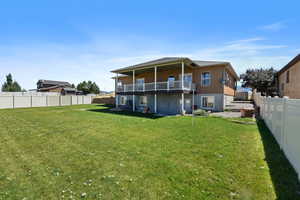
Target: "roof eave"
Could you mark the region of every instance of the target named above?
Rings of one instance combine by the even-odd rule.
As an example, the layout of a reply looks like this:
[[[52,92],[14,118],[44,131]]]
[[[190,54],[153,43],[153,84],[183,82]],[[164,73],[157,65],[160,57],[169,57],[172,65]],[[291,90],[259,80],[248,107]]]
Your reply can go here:
[[[282,74],[284,72],[294,65],[298,62],[300,61],[300,54],[299,54],[294,58],[280,70],[276,73],[279,75]]]
[[[139,69],[143,69],[152,68],[156,66],[158,67],[160,66],[164,66],[172,64],[177,64],[183,62],[188,62],[193,63],[193,61],[188,58],[181,58],[175,61],[171,61],[158,64],[151,64],[142,66],[132,67],[133,68],[129,67],[125,67],[128,69],[122,68],[115,70],[110,71],[113,73],[123,73]]]

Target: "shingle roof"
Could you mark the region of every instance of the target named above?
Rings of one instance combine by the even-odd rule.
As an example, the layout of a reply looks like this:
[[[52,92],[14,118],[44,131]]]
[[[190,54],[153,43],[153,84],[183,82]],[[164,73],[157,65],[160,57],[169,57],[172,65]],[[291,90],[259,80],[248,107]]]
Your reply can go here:
[[[115,70],[111,71],[114,72],[115,72],[123,70],[137,69],[137,68],[156,65],[167,63],[174,62],[178,62],[189,58],[181,57],[165,57],[163,58],[154,60],[138,64],[122,68]]]
[[[224,65],[229,64],[229,62],[217,61],[203,61],[193,60],[194,63],[201,67],[211,66],[216,65]]]
[[[282,73],[291,67],[295,64],[300,61],[300,54],[299,54],[293,59],[279,71],[278,70],[278,74],[281,74]]]
[[[229,66],[229,67],[233,73],[236,78],[239,79],[238,75],[236,73],[229,62],[219,61],[208,61],[192,60],[186,57],[165,57],[163,58],[154,60],[138,64],[122,68],[111,71],[111,72],[115,73],[124,72],[136,69],[147,67],[152,67],[156,65],[160,65],[169,63],[184,62],[192,64],[195,67],[203,67],[220,65],[224,65]]]

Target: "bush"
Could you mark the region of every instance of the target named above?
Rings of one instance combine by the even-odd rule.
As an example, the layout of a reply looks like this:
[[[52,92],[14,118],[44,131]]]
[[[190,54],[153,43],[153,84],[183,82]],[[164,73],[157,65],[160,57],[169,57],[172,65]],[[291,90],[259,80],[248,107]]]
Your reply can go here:
[[[194,111],[193,114],[199,116],[208,116],[208,115],[207,111],[200,109],[198,109]]]

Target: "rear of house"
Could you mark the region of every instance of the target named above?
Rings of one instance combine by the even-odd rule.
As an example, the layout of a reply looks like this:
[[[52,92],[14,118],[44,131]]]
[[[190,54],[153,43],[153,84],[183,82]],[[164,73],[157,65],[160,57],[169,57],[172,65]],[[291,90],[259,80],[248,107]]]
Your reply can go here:
[[[192,60],[188,58],[176,57],[168,57],[115,70],[111,72],[118,74],[115,78],[116,102],[116,106],[126,109],[131,109],[134,111],[140,111],[164,114],[168,114],[191,113],[193,109],[199,108],[214,111],[223,111],[226,105],[232,101],[235,94],[236,87],[236,83],[239,78],[229,62],[203,61]]]
[[[279,94],[282,98],[282,96],[287,96],[290,98],[296,99],[300,99],[300,81],[299,83],[300,77],[300,54],[299,54],[284,67],[279,71],[277,75],[278,77],[278,82]]]

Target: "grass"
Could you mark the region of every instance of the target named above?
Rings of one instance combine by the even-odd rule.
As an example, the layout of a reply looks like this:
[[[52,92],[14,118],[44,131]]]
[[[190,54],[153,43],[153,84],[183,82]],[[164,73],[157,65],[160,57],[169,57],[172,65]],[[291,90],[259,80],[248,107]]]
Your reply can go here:
[[[296,174],[280,150],[272,136],[261,122],[256,125],[248,125],[235,123],[225,119],[213,117],[201,117],[195,118],[192,126],[192,117],[157,117],[135,113],[125,112],[111,112],[107,107],[96,105],[79,105],[77,106],[38,108],[7,110],[0,110],[0,199],[156,199],[203,199],[208,200],[225,199],[299,199],[297,192],[299,185]]]

